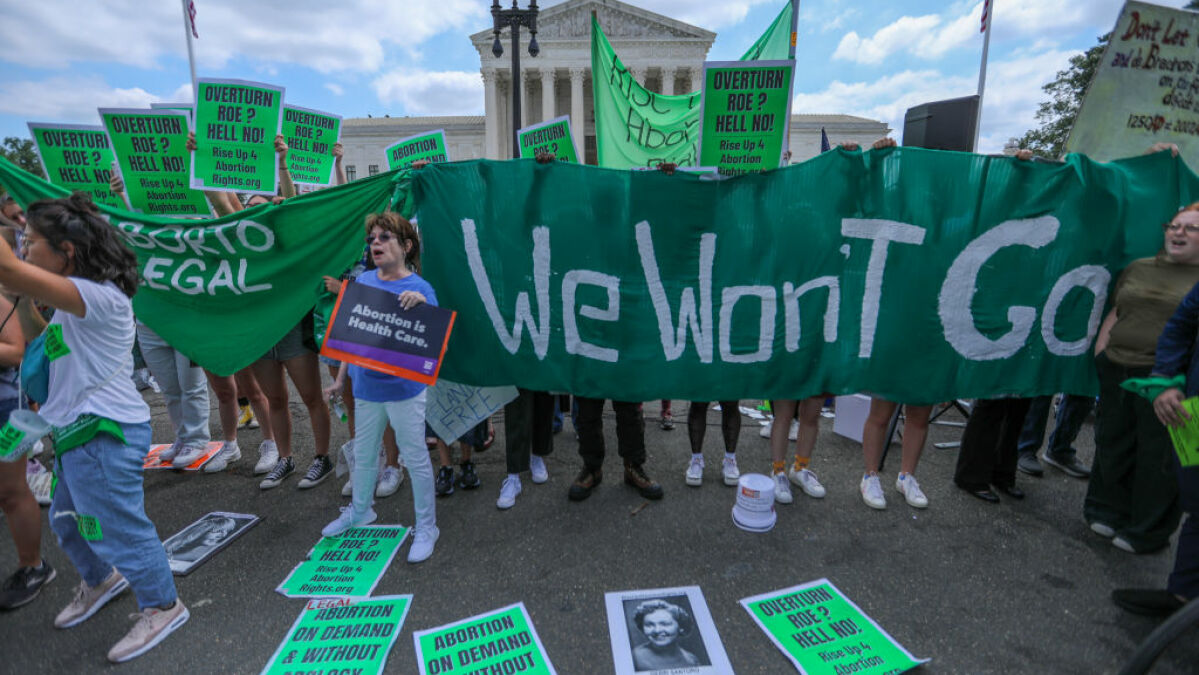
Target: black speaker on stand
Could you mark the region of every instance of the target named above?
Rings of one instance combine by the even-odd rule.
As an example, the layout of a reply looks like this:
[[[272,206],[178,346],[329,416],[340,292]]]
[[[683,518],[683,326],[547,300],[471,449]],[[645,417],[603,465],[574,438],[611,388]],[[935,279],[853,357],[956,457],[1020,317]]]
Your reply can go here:
[[[903,138],[903,146],[970,152],[974,152],[974,138],[979,106],[979,95],[925,103],[908,109],[905,115]]]

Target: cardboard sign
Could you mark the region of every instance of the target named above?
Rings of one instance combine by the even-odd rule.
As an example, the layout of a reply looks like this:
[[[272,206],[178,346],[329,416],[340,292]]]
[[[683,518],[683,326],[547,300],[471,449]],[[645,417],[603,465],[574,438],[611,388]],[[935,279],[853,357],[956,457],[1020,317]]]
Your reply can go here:
[[[481,422],[517,397],[518,393],[516,386],[479,387],[457,383],[442,379],[427,390],[425,415],[426,421],[437,436],[448,444],[456,441]]]
[[[192,155],[191,174],[191,187],[195,189],[269,195],[274,196],[277,190],[278,166],[274,148],[275,137],[279,132],[282,115],[284,87],[240,80],[202,78],[197,81],[197,96],[195,108],[196,150]]]
[[[212,512],[205,515],[178,533],[162,542],[173,574],[177,576],[186,576],[261,521],[260,517],[250,514],[222,512]]]
[[[684,673],[700,675],[720,675],[734,672],[726,654],[700,588],[696,586],[605,593],[605,601],[616,675],[632,675],[636,673]]]
[[[263,675],[279,675],[302,673],[383,673],[391,649],[399,636],[412,601],[413,595],[393,595],[370,598],[310,599],[262,671]]]
[[[178,110],[98,109],[120,168],[129,209],[142,213],[171,216],[211,216],[211,210],[203,192],[189,188],[187,139],[190,127],[188,113]]]
[[[299,187],[307,189],[329,186],[333,181],[334,166],[333,145],[339,141],[342,121],[340,116],[290,105],[284,105],[281,132],[288,146],[287,165],[293,181]]]
[[[370,595],[409,533],[409,528],[398,525],[354,527],[337,537],[320,539],[309,554],[309,559],[297,565],[276,590],[285,597],[362,597]]]
[[[535,158],[536,154],[551,153],[555,155],[557,160],[578,163],[570,127],[570,116],[561,116],[551,120],[537,124],[518,130],[518,138],[521,158]]]
[[[169,448],[170,444],[151,445],[149,452],[143,462],[143,469],[147,470],[158,469],[174,469],[173,462],[161,459],[160,455]],[[189,471],[195,471],[199,469],[221,450],[223,443],[216,441],[210,441],[207,446],[206,453],[182,470]]]
[[[800,672],[807,675],[845,673],[858,673],[878,675],[903,672],[930,661],[916,658],[844,595],[827,578],[808,583],[743,599],[739,602],[759,626]]]
[[[450,161],[446,146],[444,130],[438,130],[412,136],[400,140],[385,149],[389,170],[408,167],[413,163],[420,160],[427,160],[432,163],[441,163]]]
[[[103,127],[94,125],[49,124],[29,122],[28,126],[38,155],[50,183],[72,191],[87,192],[97,204],[101,203],[120,208],[126,208],[125,203],[110,190],[109,184],[114,157],[108,137]]]
[[[731,176],[774,169],[780,165],[790,116],[791,91],[794,63],[788,60],[769,61],[705,62],[700,135],[700,153],[698,165],[716,166],[722,175]]]
[[[320,353],[330,358],[359,365],[366,368],[431,385],[436,382],[456,313],[424,302],[407,311],[401,307],[396,294],[361,283],[343,283]]]
[[[512,605],[440,627],[414,632],[413,636],[420,675],[433,675],[443,673],[521,673],[527,675],[554,675],[556,671],[549,659],[523,603],[517,603]]]

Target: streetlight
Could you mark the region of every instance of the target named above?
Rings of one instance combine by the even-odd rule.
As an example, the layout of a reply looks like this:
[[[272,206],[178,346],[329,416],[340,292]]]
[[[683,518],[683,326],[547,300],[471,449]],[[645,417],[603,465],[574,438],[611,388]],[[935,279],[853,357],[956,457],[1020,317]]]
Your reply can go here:
[[[494,25],[493,30],[495,35],[492,52],[496,58],[502,57],[504,51],[500,39],[501,30],[506,27],[511,28],[512,47],[511,51],[512,95],[512,146],[513,158],[519,158],[518,130],[520,125],[521,111],[519,41],[519,28],[523,25],[529,29],[531,37],[528,49],[530,56],[535,57],[539,54],[539,47],[536,39],[538,7],[536,0],[530,0],[528,9],[518,9],[518,0],[513,0],[511,9],[502,9],[499,0],[494,0],[491,9]]]

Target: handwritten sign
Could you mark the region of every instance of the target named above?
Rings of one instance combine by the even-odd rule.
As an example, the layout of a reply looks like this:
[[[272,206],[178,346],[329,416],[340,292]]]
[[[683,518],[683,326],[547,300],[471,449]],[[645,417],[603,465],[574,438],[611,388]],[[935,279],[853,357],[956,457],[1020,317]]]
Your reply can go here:
[[[432,163],[442,163],[450,161],[446,146],[444,130],[434,131],[405,138],[389,146],[385,150],[389,169],[406,168],[416,161],[426,160]]]
[[[518,393],[516,386],[479,387],[457,383],[442,379],[427,390],[426,409],[425,413],[426,421],[435,433],[447,443],[453,443],[485,419],[516,398]]]
[[[413,595],[392,595],[367,598],[312,599],[308,602],[263,670],[263,675],[278,675],[302,673],[383,673],[389,654],[400,633],[413,599]]]
[[[49,182],[69,190],[85,192],[92,196],[93,201],[120,208],[127,208],[122,200],[110,190],[111,166],[115,158],[103,126],[62,124],[30,123],[28,125],[38,155],[45,170]]]
[[[1193,166],[1199,159],[1199,14],[1130,0],[1124,6],[1066,143],[1067,152],[1083,153],[1100,161],[1141,154],[1155,142],[1177,143],[1184,158]]]
[[[178,110],[98,109],[121,170],[126,197],[132,210],[155,215],[182,216],[210,216],[210,209],[203,192],[189,188],[187,138],[190,126],[188,113]]]
[[[277,183],[277,166],[273,143],[280,129],[284,91],[283,87],[262,83],[223,79],[198,79],[195,110],[196,150],[192,155],[191,187],[197,189],[275,195]]]
[[[551,120],[537,124],[518,130],[518,135],[521,158],[533,158],[542,153],[553,153],[558,161],[577,162],[570,126],[570,116],[562,116]]]
[[[288,105],[283,108],[282,134],[289,148],[287,163],[292,178],[298,187],[311,188],[331,185],[334,166],[333,145],[339,141],[342,120],[340,116]]]
[[[789,118],[794,62],[787,60],[775,61],[705,62],[704,67],[704,81],[700,138],[700,165],[716,166],[722,175],[731,176],[774,169],[780,165]]]

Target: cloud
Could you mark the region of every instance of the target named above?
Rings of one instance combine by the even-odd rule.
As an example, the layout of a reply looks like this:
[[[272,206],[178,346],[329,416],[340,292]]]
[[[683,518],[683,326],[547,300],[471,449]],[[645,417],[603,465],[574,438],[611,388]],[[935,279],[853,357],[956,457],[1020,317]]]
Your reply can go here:
[[[324,87],[334,95],[337,96],[341,96],[345,93],[343,87],[335,83],[329,82],[324,83]]]
[[[0,84],[0,113],[14,114],[33,121],[57,121],[92,124],[100,124],[96,109],[102,107],[133,108],[147,108],[151,102],[165,101],[176,102],[191,100],[191,83],[181,86],[167,96],[156,95],[140,88],[114,88],[98,77],[58,76],[39,81],[17,81]]]
[[[869,37],[863,39],[855,31],[851,31],[842,38],[833,54],[833,59],[852,61],[864,64],[879,64],[892,54],[898,51],[909,48],[914,43],[919,44],[919,36],[936,28],[942,22],[936,14],[917,17],[905,16],[879,30]]]
[[[484,90],[482,80],[477,72],[448,71],[431,71],[409,68],[399,68],[377,77],[372,83],[372,87],[379,100],[385,104],[396,104],[406,115],[478,115],[484,112]]]
[[[781,9],[783,3],[779,0],[722,0],[718,2],[710,0],[705,1],[687,0],[632,0],[632,4],[643,9],[653,12],[706,29],[713,30],[734,25],[741,22],[752,8],[762,5],[771,5]],[[543,8],[558,4],[561,0],[540,3]],[[762,25],[761,31],[765,29],[766,25]]]

